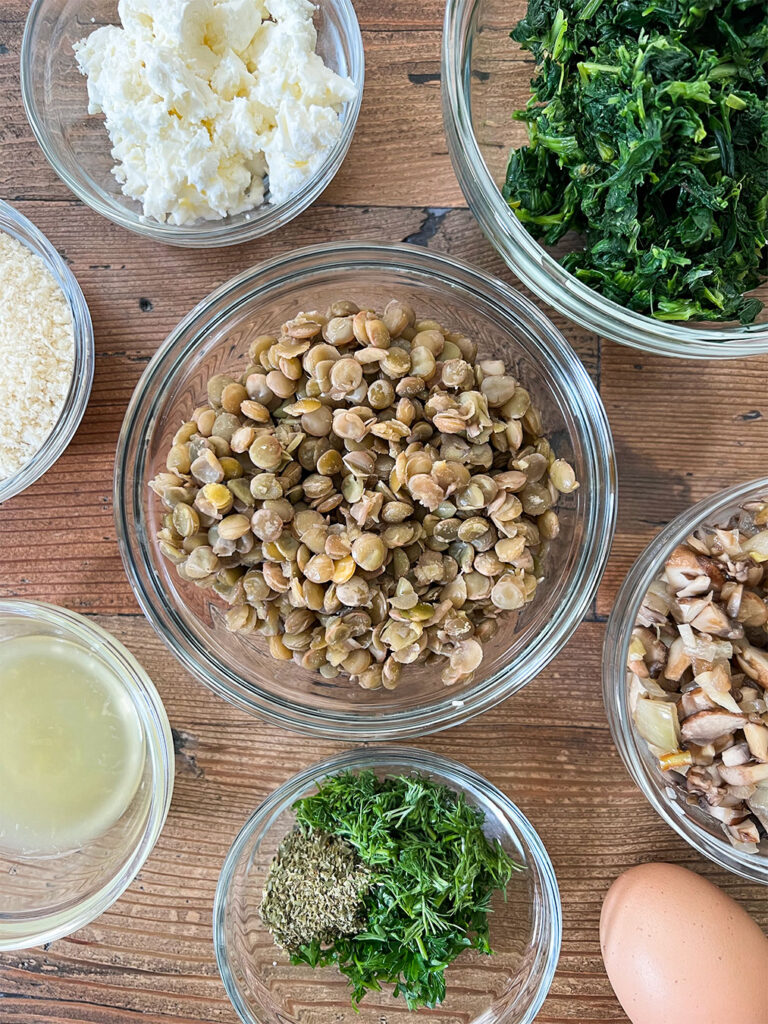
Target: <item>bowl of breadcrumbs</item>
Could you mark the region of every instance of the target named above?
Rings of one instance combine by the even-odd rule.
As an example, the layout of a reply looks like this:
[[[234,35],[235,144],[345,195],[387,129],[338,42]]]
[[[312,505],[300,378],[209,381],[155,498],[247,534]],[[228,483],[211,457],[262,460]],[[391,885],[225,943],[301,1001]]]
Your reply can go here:
[[[88,308],[78,283],[60,255],[36,227],[7,203],[0,202],[0,383],[0,503],[21,492],[46,473],[68,446],[82,418],[91,390],[94,361],[93,331]]]

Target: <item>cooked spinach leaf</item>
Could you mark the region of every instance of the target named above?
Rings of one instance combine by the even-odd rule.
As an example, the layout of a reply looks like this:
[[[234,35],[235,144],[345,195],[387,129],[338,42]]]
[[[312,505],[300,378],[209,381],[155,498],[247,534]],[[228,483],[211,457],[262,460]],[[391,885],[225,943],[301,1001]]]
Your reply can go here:
[[[503,193],[513,211],[535,238],[554,245],[570,230],[582,234],[586,245],[564,256],[563,263],[575,276],[610,299],[637,312],[672,321],[701,320],[755,322],[764,304],[746,294],[765,282],[768,271],[768,3],[759,0],[530,0],[527,14],[511,36],[535,56],[538,68],[529,105],[513,117],[527,122],[530,144],[511,154]]]

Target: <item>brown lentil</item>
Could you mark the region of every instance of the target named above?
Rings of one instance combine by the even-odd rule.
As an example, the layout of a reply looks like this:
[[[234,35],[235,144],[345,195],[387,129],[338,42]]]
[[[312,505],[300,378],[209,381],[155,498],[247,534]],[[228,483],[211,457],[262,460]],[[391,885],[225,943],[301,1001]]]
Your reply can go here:
[[[159,548],[185,581],[209,588],[230,605],[224,620],[229,631],[263,634],[275,659],[290,660],[328,680],[346,674],[368,690],[396,688],[404,665],[438,660],[445,685],[469,683],[482,662],[483,643],[496,633],[498,613],[520,609],[534,598],[549,542],[560,532],[556,503],[579,486],[572,466],[557,457],[541,433],[541,418],[529,394],[498,359],[478,361],[475,341],[416,316],[409,304],[392,299],[382,315],[341,300],[326,313],[299,313],[274,336],[262,335],[250,344],[248,370],[238,378],[219,373],[208,382],[208,399],[177,432],[162,469],[150,485],[165,507],[158,534]]]

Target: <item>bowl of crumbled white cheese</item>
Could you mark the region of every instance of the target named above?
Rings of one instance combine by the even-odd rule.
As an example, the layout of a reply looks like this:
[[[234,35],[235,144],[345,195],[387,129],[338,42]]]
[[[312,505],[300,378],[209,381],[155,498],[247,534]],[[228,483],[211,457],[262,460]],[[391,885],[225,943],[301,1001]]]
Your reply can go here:
[[[43,151],[58,174],[80,199],[119,225],[166,243],[191,247],[213,247],[244,242],[279,228],[315,201],[339,170],[352,139],[363,92],[364,64],[362,37],[351,0],[172,0],[34,0],[29,13],[21,52],[22,90],[27,116]]]
[[[94,337],[89,311],[77,281],[62,258],[41,232],[6,202],[0,201],[0,368],[0,504],[25,489],[46,473],[68,446],[83,416],[90,395],[94,365]]]

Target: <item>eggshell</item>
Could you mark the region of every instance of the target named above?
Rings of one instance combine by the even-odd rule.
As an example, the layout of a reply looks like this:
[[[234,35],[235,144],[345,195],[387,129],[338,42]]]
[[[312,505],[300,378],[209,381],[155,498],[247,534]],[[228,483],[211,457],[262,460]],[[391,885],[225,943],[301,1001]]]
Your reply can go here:
[[[633,868],[619,877],[608,892],[603,905],[600,926],[601,948],[608,976],[620,1003],[633,1024],[768,1024],[768,940],[758,926],[738,904],[704,878],[679,866],[655,863]]]

